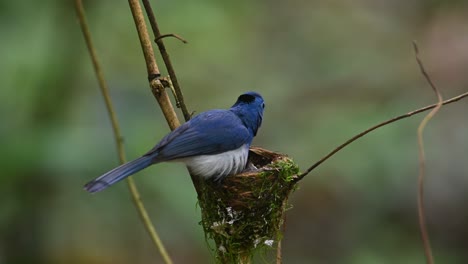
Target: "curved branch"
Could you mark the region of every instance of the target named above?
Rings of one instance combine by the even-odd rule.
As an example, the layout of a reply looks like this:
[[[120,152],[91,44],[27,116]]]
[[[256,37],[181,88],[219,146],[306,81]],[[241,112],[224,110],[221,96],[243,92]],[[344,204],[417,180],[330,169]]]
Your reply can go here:
[[[416,42],[413,40],[413,45],[415,53],[416,60],[419,66],[421,72],[424,77],[431,87],[435,93],[437,97],[438,101],[436,105],[433,110],[428,113],[421,122],[418,128],[417,133],[418,140],[419,158],[418,192],[417,198],[418,210],[418,217],[421,236],[423,243],[424,251],[427,263],[432,264],[434,263],[431,246],[425,218],[424,201],[424,189],[425,167],[425,157],[423,136],[423,132],[425,127],[435,114],[439,111],[442,106],[443,102],[442,96],[440,92],[435,85],[426,71],[422,62],[419,56],[419,50]]]
[[[171,37],[175,38],[179,40],[185,44],[186,44],[189,42],[180,36],[176,34],[171,33],[169,34],[165,34],[161,35],[158,37],[156,37],[154,41],[157,43],[160,40],[164,38]]]
[[[342,149],[353,142],[367,134],[379,128],[402,119],[407,118],[420,113],[436,107],[438,104],[432,104],[407,113],[390,119],[380,123],[365,130],[354,136],[342,144],[337,147],[318,161],[311,166],[305,171],[297,176],[295,180],[297,182],[301,180],[313,170]],[[442,106],[443,105],[449,104],[460,100],[465,97],[468,97],[468,91],[457,96],[451,98],[442,102]]]

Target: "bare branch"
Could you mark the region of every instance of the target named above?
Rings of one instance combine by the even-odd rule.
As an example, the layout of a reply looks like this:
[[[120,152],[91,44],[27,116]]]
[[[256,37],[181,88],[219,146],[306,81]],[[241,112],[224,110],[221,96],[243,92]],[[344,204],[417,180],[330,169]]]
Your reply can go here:
[[[98,80],[99,87],[102,95],[104,99],[106,108],[110,119],[118,154],[119,160],[121,164],[125,163],[125,153],[123,144],[123,140],[114,108],[110,96],[108,87],[104,77],[104,75],[99,62],[96,51],[92,42],[90,31],[86,21],[84,8],[81,0],[75,0],[75,7],[85,42],[87,46],[88,52],[91,58],[96,76]]]
[[[332,156],[348,145],[367,134],[379,128],[402,119],[404,119],[423,112],[436,107],[439,104],[432,104],[412,111],[390,119],[380,123],[365,130],[354,136],[342,144],[337,147],[318,161],[311,166],[305,171],[297,176],[295,180],[297,182],[301,180],[313,170],[327,160]],[[457,96],[451,98],[442,102],[443,105],[449,104],[460,100],[468,96],[468,91]]]
[[[185,120],[188,121],[191,117],[191,116],[186,106],[182,92],[174,69],[168,53],[165,46],[163,42],[163,38],[168,36],[172,36],[177,38],[181,40],[182,42],[187,43],[185,40],[174,34],[168,34],[162,35],[159,29],[154,13],[148,0],[143,0],[143,4],[145,8],[151,26],[155,37],[155,41],[159,49],[166,67],[168,71],[170,77],[173,84],[176,95],[177,106],[181,108]]]
[[[442,96],[437,88],[426,71],[422,62],[419,56],[419,50],[416,42],[413,40],[413,45],[415,53],[415,57],[420,69],[420,71],[435,93],[437,97],[438,101],[436,105],[433,110],[428,113],[421,122],[418,128],[417,133],[418,140],[419,158],[419,165],[418,188],[417,202],[418,206],[418,217],[421,236],[423,243],[424,250],[426,259],[426,263],[430,264],[434,263],[430,242],[429,235],[427,229],[425,217],[424,202],[424,189],[425,167],[425,157],[423,136],[423,132],[425,127],[435,114],[439,111],[442,106],[443,102]]]
[[[157,78],[150,79],[150,84],[153,94],[157,100],[164,115],[171,129],[172,130],[179,126],[180,124],[174,109],[161,81],[159,70],[155,71],[152,65],[156,65],[152,44],[150,40],[142,10],[138,0],[129,0],[130,7],[134,18],[144,55],[147,66],[148,76],[157,76]],[[161,39],[157,43],[165,63],[167,69],[170,75],[172,84],[176,93],[176,102],[181,107],[185,120],[189,120],[191,116],[186,107],[181,90],[176,77],[174,69],[170,61],[169,56]],[[157,23],[150,5],[148,1],[143,0],[144,5],[151,25],[157,39],[161,35]],[[199,195],[199,179],[190,173],[192,181],[197,192]],[[147,56],[146,54],[152,54],[151,56]]]
[[[155,41],[156,43],[161,39],[169,37],[173,37],[179,40],[185,44],[186,44],[189,42],[180,36],[176,34],[171,33],[169,34],[165,34],[158,36],[160,37],[155,38]]]
[[[135,0],[129,0],[130,9],[131,9],[143,52],[146,63],[149,81],[152,92],[158,102],[163,113],[171,129],[172,130],[179,126],[180,124],[169,97],[164,88],[164,87],[159,79],[160,75],[160,72],[156,63],[152,46],[152,43],[149,37],[145,21],[139,1]]]

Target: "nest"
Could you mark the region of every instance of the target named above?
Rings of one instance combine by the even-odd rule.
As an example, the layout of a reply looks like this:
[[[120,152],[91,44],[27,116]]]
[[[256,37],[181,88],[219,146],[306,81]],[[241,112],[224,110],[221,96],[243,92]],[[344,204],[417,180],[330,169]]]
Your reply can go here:
[[[284,155],[259,148],[250,148],[249,161],[258,169],[227,177],[220,183],[206,181],[200,184],[199,203],[202,213],[202,223],[207,238],[214,240],[216,246],[214,250],[218,261],[224,263],[232,263],[249,262],[255,251],[259,249],[270,248],[281,239],[280,227],[283,221],[283,215],[286,209],[288,196],[294,190],[296,185],[293,180],[299,171],[298,167],[291,159]]]

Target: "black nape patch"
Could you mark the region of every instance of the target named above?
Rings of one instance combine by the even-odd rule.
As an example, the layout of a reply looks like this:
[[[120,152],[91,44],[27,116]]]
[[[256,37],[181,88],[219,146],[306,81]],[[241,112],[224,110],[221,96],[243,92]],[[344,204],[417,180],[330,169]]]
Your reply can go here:
[[[238,101],[244,102],[246,103],[250,103],[254,101],[255,99],[256,98],[252,95],[246,94],[244,94],[239,96]]]

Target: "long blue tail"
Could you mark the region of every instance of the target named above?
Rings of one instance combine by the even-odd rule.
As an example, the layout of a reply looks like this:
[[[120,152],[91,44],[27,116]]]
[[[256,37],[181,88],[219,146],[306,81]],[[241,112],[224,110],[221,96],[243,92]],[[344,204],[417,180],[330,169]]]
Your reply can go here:
[[[119,181],[149,166],[152,164],[152,156],[143,156],[139,158],[130,162],[124,164],[116,168],[87,183],[84,187],[85,190],[91,193],[99,192]]]

